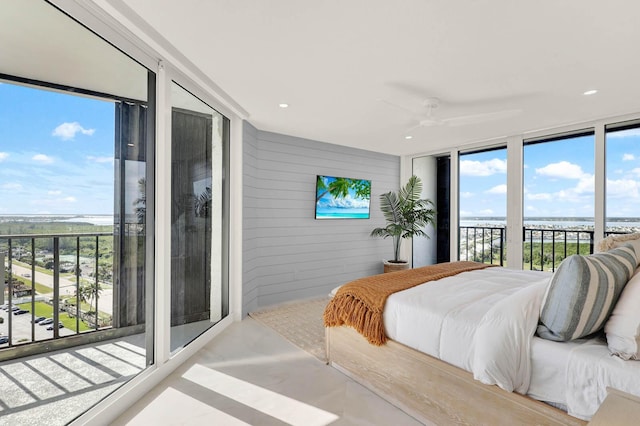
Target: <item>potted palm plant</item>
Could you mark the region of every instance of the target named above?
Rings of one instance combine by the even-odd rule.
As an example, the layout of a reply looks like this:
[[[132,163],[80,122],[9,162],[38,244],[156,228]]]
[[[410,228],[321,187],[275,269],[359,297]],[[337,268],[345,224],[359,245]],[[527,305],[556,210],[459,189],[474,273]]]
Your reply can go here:
[[[409,261],[399,259],[402,240],[416,236],[423,236],[430,238],[423,229],[430,224],[435,224],[435,217],[436,213],[433,202],[428,199],[421,199],[422,187],[422,182],[417,176],[413,175],[409,179],[406,185],[396,193],[390,191],[380,196],[380,207],[386,221],[386,226],[382,228],[375,228],[371,233],[372,237],[392,238],[394,250],[394,259],[385,261],[384,272],[389,272],[409,268]]]

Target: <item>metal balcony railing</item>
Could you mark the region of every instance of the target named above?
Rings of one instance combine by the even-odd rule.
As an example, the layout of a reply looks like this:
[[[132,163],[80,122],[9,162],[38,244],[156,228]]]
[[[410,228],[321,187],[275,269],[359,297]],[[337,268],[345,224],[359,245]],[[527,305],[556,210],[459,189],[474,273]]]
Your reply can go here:
[[[559,229],[537,228],[529,228],[525,227],[523,230],[523,264],[531,270],[548,271],[555,271],[560,262],[570,255],[575,254],[592,254],[594,251],[594,230],[575,230]]]
[[[0,315],[4,320],[0,325],[0,348],[13,347],[44,340],[57,339],[112,327],[111,315],[101,311],[101,274],[99,262],[101,254],[101,244],[104,238],[113,238],[113,233],[109,232],[93,233],[41,234],[0,235]],[[40,316],[46,316],[53,330],[36,322]],[[109,300],[104,302],[104,310],[112,312],[113,302]],[[63,252],[66,261],[60,260]],[[67,267],[63,274],[63,264]]]
[[[534,228],[524,227],[522,231],[523,241],[523,266],[528,269],[540,271],[555,271],[561,261],[573,254],[592,254],[594,250],[594,231],[589,229],[564,229]],[[459,234],[459,245],[460,260],[471,260],[484,263],[505,265],[506,241],[506,229],[498,226],[461,226]],[[606,231],[605,236],[616,234],[624,234],[628,232],[620,231]]]
[[[459,234],[460,260],[470,260],[483,263],[498,264],[504,267],[505,253],[505,228],[501,227],[460,226]]]
[[[560,262],[571,254],[592,254],[594,250],[594,231],[587,229],[558,229],[523,227],[523,267],[533,270],[555,271]],[[504,227],[488,226],[459,226],[459,259],[464,260],[471,260],[484,263],[505,265],[506,241],[506,232]],[[604,236],[626,233],[619,231],[606,231]]]

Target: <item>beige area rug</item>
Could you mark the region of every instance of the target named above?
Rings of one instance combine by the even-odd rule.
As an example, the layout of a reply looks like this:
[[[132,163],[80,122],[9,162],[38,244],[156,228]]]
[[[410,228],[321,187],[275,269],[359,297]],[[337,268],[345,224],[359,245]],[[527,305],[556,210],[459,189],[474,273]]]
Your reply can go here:
[[[323,311],[330,298],[325,298],[293,302],[250,313],[249,316],[274,330],[295,345],[326,363],[325,344],[325,332],[323,322]]]

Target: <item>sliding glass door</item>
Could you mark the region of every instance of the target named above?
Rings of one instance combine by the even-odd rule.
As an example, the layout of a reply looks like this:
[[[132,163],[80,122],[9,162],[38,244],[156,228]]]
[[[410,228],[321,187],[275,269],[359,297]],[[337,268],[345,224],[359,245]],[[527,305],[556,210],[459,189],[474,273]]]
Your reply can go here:
[[[227,236],[223,231],[227,205],[225,198],[227,194],[225,187],[228,181],[225,176],[225,156],[228,151],[228,119],[179,85],[174,82],[171,87],[171,303],[171,353],[183,347],[223,318],[228,312]]]
[[[0,409],[0,424],[66,424],[157,362],[154,350],[155,273],[154,242],[155,237],[154,182],[156,72],[147,68],[47,2],[32,0],[2,2],[0,17],[0,166],[0,303],[0,364],[4,397]]]

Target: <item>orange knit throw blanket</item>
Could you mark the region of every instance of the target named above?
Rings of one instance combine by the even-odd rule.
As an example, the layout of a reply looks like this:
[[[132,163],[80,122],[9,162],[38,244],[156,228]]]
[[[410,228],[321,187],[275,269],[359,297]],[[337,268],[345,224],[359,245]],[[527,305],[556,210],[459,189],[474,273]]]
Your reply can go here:
[[[388,297],[393,293],[410,288],[423,283],[459,274],[463,272],[481,269],[491,266],[497,266],[468,261],[442,263],[413,269],[381,274],[354,280],[342,286],[327,306],[324,313],[324,323],[326,327],[348,325],[352,327],[364,336],[372,344],[379,346],[385,343],[387,339],[384,331],[383,318],[383,308]]]

